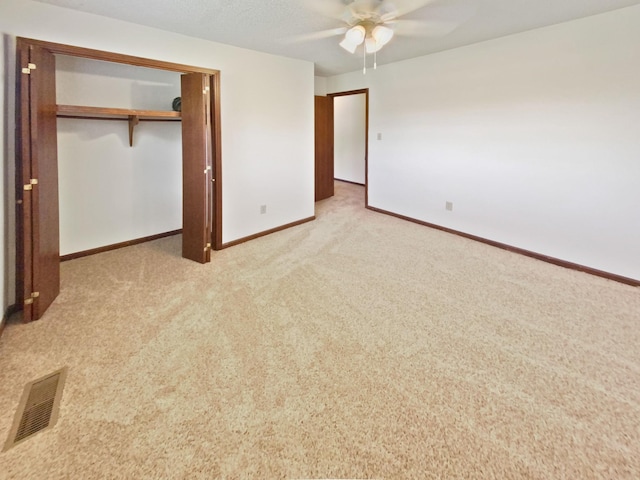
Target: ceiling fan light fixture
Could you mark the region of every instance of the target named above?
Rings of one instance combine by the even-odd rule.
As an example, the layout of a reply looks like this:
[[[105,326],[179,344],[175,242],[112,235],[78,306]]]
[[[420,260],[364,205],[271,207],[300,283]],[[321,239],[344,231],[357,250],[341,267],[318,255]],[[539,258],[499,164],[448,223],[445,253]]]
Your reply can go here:
[[[358,45],[349,41],[346,37],[339,44],[339,45],[350,53],[355,53],[355,51]]]
[[[383,45],[377,43],[374,37],[369,36],[371,37],[367,37],[365,41],[365,45],[366,53],[374,53],[378,51],[382,48]]]
[[[366,34],[366,29],[361,25],[356,25],[348,30],[345,35],[345,39],[348,39],[352,43],[359,45],[362,43],[365,38]]]
[[[376,44],[380,47],[385,45],[393,38],[394,32],[391,28],[383,25],[377,25],[372,29],[371,35],[375,41]]]

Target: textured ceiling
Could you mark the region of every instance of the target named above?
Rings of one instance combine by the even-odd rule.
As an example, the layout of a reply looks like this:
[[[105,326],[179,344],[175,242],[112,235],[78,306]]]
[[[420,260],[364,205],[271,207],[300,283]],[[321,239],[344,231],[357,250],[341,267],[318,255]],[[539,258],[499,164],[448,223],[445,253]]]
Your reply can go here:
[[[314,62],[316,75],[327,76],[362,69],[362,55],[350,54],[338,46],[340,36],[308,40],[307,34],[341,27],[345,23],[326,14],[336,7],[340,8],[350,0],[87,0],[37,0],[42,2],[232,45]],[[639,4],[640,0],[392,0],[399,10],[418,5],[423,6],[401,18],[407,20],[419,20],[424,23],[417,29],[413,28],[413,36],[398,35],[378,53],[378,64],[384,64],[428,54],[532,29]],[[453,31],[446,32],[447,21],[453,18],[460,23]],[[400,31],[416,25],[406,22],[395,27]],[[366,0],[375,3],[380,0]]]

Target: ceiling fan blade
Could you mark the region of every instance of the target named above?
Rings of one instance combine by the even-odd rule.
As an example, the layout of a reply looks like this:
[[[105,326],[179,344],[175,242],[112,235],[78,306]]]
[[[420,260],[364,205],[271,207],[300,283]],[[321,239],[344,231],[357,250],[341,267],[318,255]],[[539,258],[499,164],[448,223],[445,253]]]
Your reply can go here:
[[[444,36],[450,33],[458,27],[460,23],[454,23],[445,21],[433,20],[394,20],[388,23],[393,29],[395,34],[401,36],[424,37],[437,37]]]
[[[347,8],[346,4],[341,0],[302,0],[302,2],[307,8],[316,12],[326,17],[339,20],[344,21],[343,17]]]
[[[294,43],[299,43],[320,40],[331,37],[345,34],[347,30],[347,27],[338,27],[336,28],[313,32],[297,35],[291,36],[281,39],[281,42],[289,44]]]
[[[448,0],[445,2],[435,2],[426,8],[420,15],[420,19],[396,19],[388,22],[393,28],[397,35],[435,37],[444,36],[450,33],[473,16],[477,10],[475,6],[463,0]]]
[[[376,11],[380,16],[382,22],[387,22],[408,14],[424,7],[437,1],[438,0],[384,0],[379,6]]]
[[[340,19],[349,25],[353,25],[357,23],[363,19],[363,14],[367,12],[367,10],[362,8],[362,4],[358,2],[354,2],[343,6],[343,11]]]

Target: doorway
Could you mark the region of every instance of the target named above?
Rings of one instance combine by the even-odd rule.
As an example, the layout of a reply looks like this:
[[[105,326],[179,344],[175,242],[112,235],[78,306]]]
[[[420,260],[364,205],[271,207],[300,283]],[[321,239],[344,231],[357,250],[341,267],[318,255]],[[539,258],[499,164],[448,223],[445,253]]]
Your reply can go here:
[[[363,185],[365,194],[364,203],[368,208],[368,145],[369,89],[364,89],[329,94],[325,97],[315,96],[316,168],[316,201],[333,196],[334,192],[333,181],[338,180]]]
[[[361,185],[365,185],[365,164],[367,139],[366,134],[366,93],[354,94],[333,97],[334,107],[334,179]]]

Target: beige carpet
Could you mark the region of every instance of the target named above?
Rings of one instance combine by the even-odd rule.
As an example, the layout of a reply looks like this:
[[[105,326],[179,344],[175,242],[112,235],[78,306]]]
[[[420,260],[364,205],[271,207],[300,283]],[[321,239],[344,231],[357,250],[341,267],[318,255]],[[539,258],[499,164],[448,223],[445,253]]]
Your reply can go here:
[[[26,325],[10,323],[0,339],[0,443],[5,441],[24,383],[67,365],[69,369],[57,426],[0,455],[0,479],[384,478],[640,479],[640,289],[551,265],[363,209],[363,188],[338,182],[336,197],[316,204],[318,220],[213,254],[213,263],[203,266],[181,259],[179,236],[63,263],[61,295],[41,321]]]

